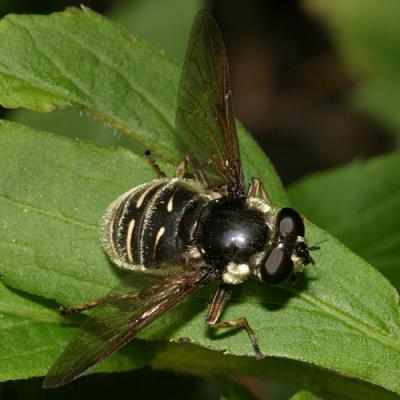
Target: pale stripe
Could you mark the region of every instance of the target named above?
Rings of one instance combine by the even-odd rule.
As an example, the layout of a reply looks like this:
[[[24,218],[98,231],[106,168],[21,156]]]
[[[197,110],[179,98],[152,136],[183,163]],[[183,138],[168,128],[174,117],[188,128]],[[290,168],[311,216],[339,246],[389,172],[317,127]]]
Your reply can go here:
[[[153,189],[154,186],[151,186],[145,190],[142,194],[138,200],[136,204],[136,208],[139,209],[142,205],[142,204],[145,199],[145,198],[151,189]]]
[[[162,236],[164,235],[165,231],[165,227],[161,227],[157,233],[155,241],[153,255],[153,259],[155,258],[155,254],[157,249],[158,244]]]
[[[127,237],[127,244],[126,242],[127,248],[127,252],[128,260],[132,263],[133,263],[133,259],[131,249],[131,244],[132,236],[135,225],[135,219],[132,219],[129,224],[128,228]]]
[[[170,212],[173,210],[173,203],[174,195],[172,195],[169,200],[167,206],[167,211]]]

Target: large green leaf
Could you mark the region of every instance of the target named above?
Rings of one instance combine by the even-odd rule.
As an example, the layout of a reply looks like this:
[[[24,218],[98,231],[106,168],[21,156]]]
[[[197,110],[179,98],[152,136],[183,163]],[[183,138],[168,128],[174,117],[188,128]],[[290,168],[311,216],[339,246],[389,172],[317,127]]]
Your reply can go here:
[[[398,22],[398,16],[400,12],[400,3],[396,0],[386,0],[382,3],[372,0],[308,0],[304,2],[312,12],[323,17],[330,27],[339,49],[354,74],[360,81],[354,97],[355,102],[361,107],[384,122],[398,134],[400,130],[400,114],[397,109],[400,101],[400,77],[398,72],[400,68],[399,50],[400,46],[400,26]]]
[[[175,142],[174,123],[179,67],[175,63],[140,39],[133,36],[120,26],[86,9],[80,10],[72,8],[63,13],[55,13],[49,16],[8,16],[0,22],[0,37],[13,39],[0,41],[0,104],[10,108],[23,107],[45,112],[58,107],[73,106],[107,123],[132,139],[133,147],[137,147],[141,154],[144,146],[176,164],[185,156],[180,154]],[[268,183],[268,189],[273,200],[283,205],[286,199],[280,181],[269,162],[250,136],[240,127],[239,132],[245,171],[248,176],[257,176]]]
[[[400,151],[393,154],[379,157],[367,162],[358,161],[336,170],[315,174],[293,185],[288,192],[292,203],[314,222],[334,235],[353,250],[359,254],[380,270],[396,287],[400,289],[400,193],[399,189],[400,175]]]
[[[2,255],[0,274],[6,283],[18,289],[66,304],[78,303],[104,294],[118,282],[119,274],[110,264],[101,250],[98,240],[98,225],[105,208],[118,195],[138,183],[152,179],[152,173],[144,161],[127,150],[101,147],[40,132],[3,121],[0,125],[0,145],[2,156],[0,160],[0,208],[1,212],[0,249]],[[398,295],[386,280],[365,262],[326,233],[309,224],[308,237],[311,242],[328,239],[323,249],[316,255],[317,267],[309,267],[305,277],[295,286],[269,287],[254,281],[238,287],[224,315],[225,319],[246,316],[256,332],[262,349],[267,356],[296,360],[338,371],[342,374],[363,379],[399,393],[400,339],[400,326],[398,308]],[[182,336],[205,347],[238,356],[248,356],[246,368],[252,368],[255,374],[263,374],[270,361],[255,362],[250,342],[244,332],[212,336],[204,324],[204,312],[211,295],[211,288],[207,288],[158,321],[142,334],[143,338],[179,340]],[[222,373],[224,359],[230,364],[229,358],[222,357],[215,365],[215,373]],[[200,370],[205,361],[199,357],[191,360]],[[42,373],[48,363],[47,359],[38,365],[37,374]],[[158,359],[174,357],[162,352]],[[171,173],[173,169],[164,163],[163,167]],[[214,364],[206,364],[212,374]]]

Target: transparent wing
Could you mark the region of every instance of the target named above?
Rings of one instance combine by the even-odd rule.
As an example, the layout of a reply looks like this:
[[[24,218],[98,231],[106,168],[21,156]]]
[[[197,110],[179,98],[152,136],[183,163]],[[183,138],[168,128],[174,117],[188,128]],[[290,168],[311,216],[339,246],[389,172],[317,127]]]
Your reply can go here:
[[[165,279],[150,277],[146,274],[134,274],[125,279],[121,285],[105,297],[106,301],[97,306],[88,313],[89,318],[83,323],[80,329],[50,369],[43,383],[43,388],[59,387],[81,376],[91,368],[97,365],[130,341],[141,331],[158,317],[172,308],[187,296],[201,287],[211,279],[207,271],[201,270]],[[141,290],[137,291],[137,279],[141,280]]]
[[[232,96],[226,52],[222,36],[214,17],[208,11],[201,11],[197,16],[193,25],[179,84],[176,117],[176,127],[180,148],[183,154],[194,154],[199,161],[213,185],[227,184],[231,192],[243,193],[243,175],[241,166],[239,148],[233,111]]]

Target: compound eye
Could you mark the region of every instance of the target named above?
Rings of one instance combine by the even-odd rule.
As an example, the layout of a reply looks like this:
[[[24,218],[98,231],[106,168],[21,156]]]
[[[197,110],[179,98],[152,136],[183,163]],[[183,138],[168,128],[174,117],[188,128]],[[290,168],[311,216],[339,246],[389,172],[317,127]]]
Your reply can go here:
[[[266,283],[273,284],[278,284],[283,282],[290,276],[293,271],[293,263],[291,259],[282,249],[274,248],[269,254],[266,259],[265,263],[261,266],[260,271],[262,281]]]
[[[284,236],[288,235],[303,236],[304,238],[304,224],[302,219],[299,213],[294,210],[290,208],[284,208],[279,211],[278,218],[279,233]]]

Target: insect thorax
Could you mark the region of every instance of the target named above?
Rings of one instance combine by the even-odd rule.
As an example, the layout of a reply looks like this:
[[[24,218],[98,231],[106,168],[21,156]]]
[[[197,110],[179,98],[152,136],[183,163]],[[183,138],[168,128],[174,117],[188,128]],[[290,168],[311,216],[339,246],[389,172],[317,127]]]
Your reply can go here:
[[[206,263],[219,271],[223,282],[230,284],[238,284],[244,281],[250,274],[255,272],[269,245],[274,222],[274,213],[263,200],[251,197],[242,197],[226,196],[220,199],[212,201],[205,207],[199,220],[195,235],[195,242],[202,252]]]

